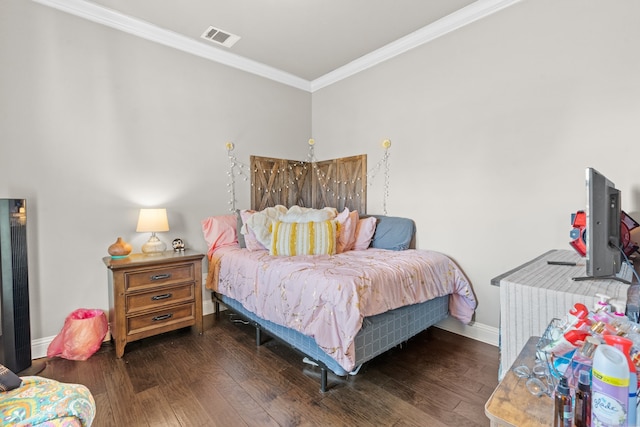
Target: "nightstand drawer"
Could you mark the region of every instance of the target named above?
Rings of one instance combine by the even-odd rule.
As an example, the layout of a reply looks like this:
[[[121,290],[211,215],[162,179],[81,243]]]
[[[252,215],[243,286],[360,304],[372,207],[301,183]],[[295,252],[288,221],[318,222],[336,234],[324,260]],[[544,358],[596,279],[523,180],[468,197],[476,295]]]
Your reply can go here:
[[[195,281],[195,273],[193,263],[185,264],[142,270],[126,273],[126,279],[125,290],[129,291],[161,285],[191,281]]]
[[[164,310],[160,310],[149,314],[130,317],[127,319],[128,327],[127,326],[128,334],[132,335],[142,333],[153,329],[171,326],[174,328],[180,327],[179,324],[184,324],[184,326],[189,326],[195,324],[195,308],[193,303],[189,303],[173,307],[169,307]]]
[[[140,293],[126,294],[126,313],[131,314],[152,309],[157,309],[164,306],[194,301],[195,297],[194,290],[194,283],[187,284],[170,287],[164,287],[150,291]]]

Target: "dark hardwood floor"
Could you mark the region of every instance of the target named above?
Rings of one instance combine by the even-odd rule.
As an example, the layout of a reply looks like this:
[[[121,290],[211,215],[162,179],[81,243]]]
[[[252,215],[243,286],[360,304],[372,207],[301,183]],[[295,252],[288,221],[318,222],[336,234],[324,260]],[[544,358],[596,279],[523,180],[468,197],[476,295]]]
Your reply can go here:
[[[269,340],[259,347],[255,346],[255,328],[232,322],[223,311],[218,318],[211,316],[204,334],[199,336],[186,329],[169,333],[128,344],[123,359],[116,359],[114,347],[107,342],[88,361],[73,361],[57,358],[46,360],[46,367],[39,375],[65,382],[86,384],[91,391],[97,403],[97,414],[94,426],[347,426],[489,426],[484,412],[484,404],[496,386],[499,361],[498,348],[435,328],[426,331],[364,365],[357,375],[346,378],[329,375],[329,391],[320,393],[319,369],[303,364],[300,354],[275,340]]]

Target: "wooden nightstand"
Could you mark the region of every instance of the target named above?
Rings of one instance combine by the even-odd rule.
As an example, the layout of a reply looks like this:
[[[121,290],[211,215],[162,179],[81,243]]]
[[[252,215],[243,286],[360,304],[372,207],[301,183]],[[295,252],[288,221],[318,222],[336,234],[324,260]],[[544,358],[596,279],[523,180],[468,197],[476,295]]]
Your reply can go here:
[[[203,332],[202,303],[202,262],[203,254],[188,250],[183,252],[168,251],[157,255],[133,254],[125,258],[117,259],[106,257],[102,259],[109,270],[109,321],[111,334],[116,346],[116,357],[122,358],[126,343],[192,325],[199,334]]]

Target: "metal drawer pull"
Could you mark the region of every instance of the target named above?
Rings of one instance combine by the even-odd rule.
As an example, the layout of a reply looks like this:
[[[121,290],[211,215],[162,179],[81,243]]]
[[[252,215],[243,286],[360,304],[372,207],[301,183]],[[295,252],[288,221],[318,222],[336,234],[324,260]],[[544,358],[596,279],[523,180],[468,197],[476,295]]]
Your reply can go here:
[[[158,316],[152,318],[152,321],[160,321],[168,319],[172,317],[174,315],[171,313],[167,314]]]
[[[165,299],[170,298],[173,296],[172,293],[165,293],[167,294],[156,295],[150,298],[154,301],[161,300]]]
[[[160,274],[151,276],[151,278],[150,278],[152,281],[166,279],[171,277],[171,274],[167,273],[165,274]]]

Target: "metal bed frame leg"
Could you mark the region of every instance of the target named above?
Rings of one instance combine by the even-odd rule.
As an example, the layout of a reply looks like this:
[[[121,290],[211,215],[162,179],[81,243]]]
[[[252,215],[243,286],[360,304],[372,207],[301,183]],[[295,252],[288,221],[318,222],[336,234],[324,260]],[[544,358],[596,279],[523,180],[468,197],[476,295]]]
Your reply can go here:
[[[217,296],[215,292],[212,292],[211,296],[212,302],[214,306],[214,312],[216,317],[219,317],[220,309],[220,301]]]
[[[321,387],[320,391],[323,393],[326,392],[327,388],[327,369],[323,367],[321,369]]]
[[[321,384],[320,391],[323,393],[327,391],[328,385],[328,369],[320,363],[316,361],[313,361],[312,364],[319,367],[321,371],[320,376]],[[256,330],[256,346],[258,347],[262,345],[262,329],[258,323],[250,321],[242,323],[248,323],[253,324]],[[219,312],[220,300],[214,297],[212,297],[214,305],[215,313],[217,316]],[[227,306],[234,314],[236,311]]]

